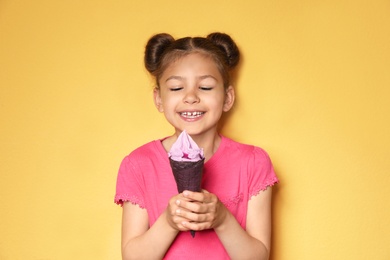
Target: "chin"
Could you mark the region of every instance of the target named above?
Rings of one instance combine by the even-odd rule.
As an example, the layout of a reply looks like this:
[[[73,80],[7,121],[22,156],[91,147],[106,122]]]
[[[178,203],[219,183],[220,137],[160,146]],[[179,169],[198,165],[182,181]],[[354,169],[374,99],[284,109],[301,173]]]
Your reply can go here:
[[[189,128],[185,128],[186,131],[190,136],[195,137],[195,136],[208,135],[213,132],[217,133],[216,132],[218,131],[205,130],[193,129]]]
[[[202,133],[201,131],[194,129],[189,128],[191,127],[182,127],[178,128],[175,128],[177,133],[179,134],[183,131],[185,130],[190,136],[194,135],[198,135]]]

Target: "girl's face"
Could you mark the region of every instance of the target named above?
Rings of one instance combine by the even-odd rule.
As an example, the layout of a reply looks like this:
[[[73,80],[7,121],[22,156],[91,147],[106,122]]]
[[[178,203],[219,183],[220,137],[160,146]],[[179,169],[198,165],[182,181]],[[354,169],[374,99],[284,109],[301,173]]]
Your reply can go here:
[[[154,99],[157,109],[164,114],[169,123],[175,128],[177,134],[181,133],[185,129],[190,135],[195,136],[209,133],[214,135],[217,131],[217,124],[223,112],[229,111],[233,104],[235,96],[233,88],[230,86],[225,90],[222,77],[214,61],[210,58],[197,52],[183,57],[169,65],[162,75],[159,82],[160,88],[154,91]]]

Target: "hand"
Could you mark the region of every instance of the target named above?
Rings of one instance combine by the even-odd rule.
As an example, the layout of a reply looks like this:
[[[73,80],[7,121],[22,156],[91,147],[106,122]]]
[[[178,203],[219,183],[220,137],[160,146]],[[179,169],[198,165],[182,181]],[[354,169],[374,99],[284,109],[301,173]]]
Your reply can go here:
[[[184,210],[179,206],[179,205],[183,203],[184,201],[189,202],[191,201],[183,195],[183,192],[172,197],[169,201],[168,208],[167,206],[166,213],[166,218],[169,225],[174,229],[178,231],[189,231],[190,229],[184,226],[183,223],[190,221],[179,214]]]
[[[226,217],[228,213],[227,209],[219,200],[217,196],[205,190],[201,192],[184,191],[181,195],[177,197],[175,203],[177,207],[174,212],[176,217],[175,219],[178,227],[180,227],[182,231],[187,230],[192,230],[196,231],[209,229],[217,227],[222,224]]]

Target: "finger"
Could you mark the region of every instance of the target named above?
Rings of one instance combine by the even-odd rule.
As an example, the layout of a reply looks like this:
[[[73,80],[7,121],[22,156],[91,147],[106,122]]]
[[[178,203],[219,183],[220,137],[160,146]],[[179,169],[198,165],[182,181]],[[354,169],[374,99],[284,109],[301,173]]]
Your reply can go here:
[[[193,192],[183,193],[183,196],[189,198],[193,199],[192,200],[204,203],[214,203],[218,201],[218,199],[216,195],[208,192],[209,191],[204,190],[203,191],[199,193],[197,192]],[[202,192],[205,191],[207,192]]]
[[[180,209],[178,209],[176,214],[181,217],[187,220],[187,221],[200,223],[201,222],[207,222],[213,219],[211,215],[212,214],[207,213],[203,214],[200,214],[193,212]]]
[[[207,222],[197,223],[198,222],[193,222],[183,221],[182,226],[188,229],[188,230],[199,231],[209,229],[211,228],[211,223]]]
[[[179,200],[177,206],[178,204],[178,208],[182,209],[184,211],[199,213],[207,213],[208,211],[208,205],[206,204],[195,201],[187,201]]]
[[[182,193],[184,198],[186,198],[192,201],[204,202],[206,195],[211,193],[196,192],[188,191],[187,190]]]
[[[190,220],[185,218],[179,214],[176,214],[172,216],[171,215],[169,223],[170,222],[172,227],[180,231],[185,231],[189,229],[181,224],[184,222],[188,222],[192,220]]]

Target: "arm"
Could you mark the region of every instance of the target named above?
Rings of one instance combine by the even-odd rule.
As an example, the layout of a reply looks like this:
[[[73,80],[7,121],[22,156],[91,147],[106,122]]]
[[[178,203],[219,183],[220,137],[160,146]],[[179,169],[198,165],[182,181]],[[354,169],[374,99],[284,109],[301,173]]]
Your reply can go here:
[[[122,259],[126,260],[133,259],[162,259],[177,234],[177,232],[169,226],[165,220],[165,212],[160,216],[153,226],[149,228],[147,211],[141,208],[137,205],[134,205],[129,202],[125,202],[123,205],[122,224]]]
[[[162,259],[179,232],[189,230],[180,223],[187,220],[182,217],[175,215],[178,208],[178,200],[185,201],[189,200],[179,193],[171,198],[166,209],[159,217],[153,225],[149,228],[149,223],[147,211],[127,201],[123,204],[122,227],[122,259],[126,260],[133,259]]]
[[[270,250],[271,226],[271,203],[272,189],[270,186],[268,189],[251,198],[248,204],[246,231],[241,227],[232,214],[228,211],[226,219],[221,225],[215,228],[215,230],[232,259],[268,259]]]
[[[265,260],[269,258],[271,229],[271,206],[272,188],[270,187],[266,190],[261,192],[256,196],[252,197],[248,203],[247,222],[247,227],[245,231],[226,207],[220,202],[216,196],[210,193],[205,193],[183,192],[187,197],[199,203],[194,203],[181,201],[180,205],[182,209],[179,214],[195,222],[187,222],[181,223],[186,227],[193,230],[200,230],[213,228],[217,234],[228,253],[231,259],[260,259]]]

